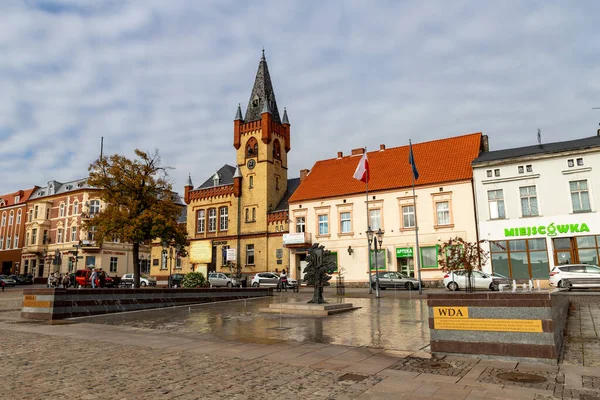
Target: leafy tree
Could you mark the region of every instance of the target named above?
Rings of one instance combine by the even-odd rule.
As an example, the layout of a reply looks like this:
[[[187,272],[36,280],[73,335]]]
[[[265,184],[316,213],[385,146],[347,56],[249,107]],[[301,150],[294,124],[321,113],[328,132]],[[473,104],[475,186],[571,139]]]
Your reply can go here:
[[[444,272],[453,272],[459,270],[466,270],[468,283],[466,290],[472,291],[471,279],[473,270],[481,270],[481,265],[486,263],[489,257],[489,253],[481,248],[480,244],[485,241],[473,242],[469,242],[459,237],[457,237],[443,243],[441,249],[443,254],[445,254],[445,258],[439,260],[439,265]]]
[[[133,160],[118,154],[100,158],[90,165],[89,170],[88,184],[99,189],[105,207],[85,224],[85,228],[96,227],[96,239],[99,243],[116,238],[133,244],[134,286],[139,288],[140,276],[139,249],[141,244],[148,243],[155,239],[185,246],[187,234],[185,227],[177,223],[181,210],[181,205],[175,204],[176,196],[172,191],[172,185],[168,178],[167,171],[171,168],[162,166],[158,150],[152,154],[136,149],[135,153],[137,158]]]
[[[199,272],[191,272],[187,274],[186,274],[182,282],[182,286],[185,288],[193,288],[204,287],[206,283],[206,282],[205,278],[203,274]]]

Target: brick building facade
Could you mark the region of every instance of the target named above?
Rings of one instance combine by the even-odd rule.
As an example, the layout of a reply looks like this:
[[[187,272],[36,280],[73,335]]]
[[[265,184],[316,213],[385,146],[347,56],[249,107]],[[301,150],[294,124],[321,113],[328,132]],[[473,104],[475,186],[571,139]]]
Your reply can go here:
[[[22,248],[25,241],[25,229],[26,203],[30,196],[38,187],[34,188],[15,192],[0,196],[0,274],[18,274],[20,269]]]

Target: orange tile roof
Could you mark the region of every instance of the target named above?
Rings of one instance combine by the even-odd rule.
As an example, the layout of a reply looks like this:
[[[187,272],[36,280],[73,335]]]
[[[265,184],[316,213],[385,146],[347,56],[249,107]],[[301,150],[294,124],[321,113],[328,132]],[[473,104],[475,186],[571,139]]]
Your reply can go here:
[[[32,188],[25,190],[19,190],[15,192],[3,195],[0,195],[0,199],[4,200],[5,207],[7,207],[15,205],[14,200],[14,196],[20,196],[19,204],[25,203],[29,198],[34,191],[39,187],[36,186]]]
[[[479,155],[482,133],[474,133],[466,135],[426,142],[413,144],[413,153],[419,176],[415,184],[417,186],[471,179],[472,173],[471,162]],[[356,194],[365,192],[365,184],[353,178],[354,173],[360,159],[360,155],[317,161],[308,175],[291,197],[289,203],[294,202]],[[374,191],[412,187],[412,171],[409,164],[409,145],[382,150],[368,152],[368,156],[371,178],[369,182],[369,192]]]

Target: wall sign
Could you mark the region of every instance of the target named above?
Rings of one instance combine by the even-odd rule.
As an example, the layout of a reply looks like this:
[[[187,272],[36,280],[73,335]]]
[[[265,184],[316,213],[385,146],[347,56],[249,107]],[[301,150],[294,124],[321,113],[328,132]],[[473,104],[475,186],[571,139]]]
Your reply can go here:
[[[408,257],[413,257],[413,248],[411,247],[407,248],[396,248],[396,256],[397,258]]]
[[[551,237],[560,234],[575,233],[590,232],[590,230],[586,223],[576,224],[558,224],[552,223],[546,226],[542,225],[538,226],[532,226],[512,228],[504,228],[504,237],[525,236],[541,236],[546,235]]]
[[[468,307],[433,307],[434,321],[434,329],[445,330],[484,331],[509,332],[542,332],[542,320],[507,319],[469,318]]]

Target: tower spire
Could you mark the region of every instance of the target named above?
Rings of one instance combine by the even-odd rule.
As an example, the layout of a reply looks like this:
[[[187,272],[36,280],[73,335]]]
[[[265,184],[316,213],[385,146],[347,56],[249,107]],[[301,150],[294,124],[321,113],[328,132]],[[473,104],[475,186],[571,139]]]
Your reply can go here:
[[[267,109],[272,115],[273,121],[281,124],[281,121],[267,64],[263,49],[262,54],[251,95],[249,101],[244,120],[246,123],[260,120],[263,110]]]

